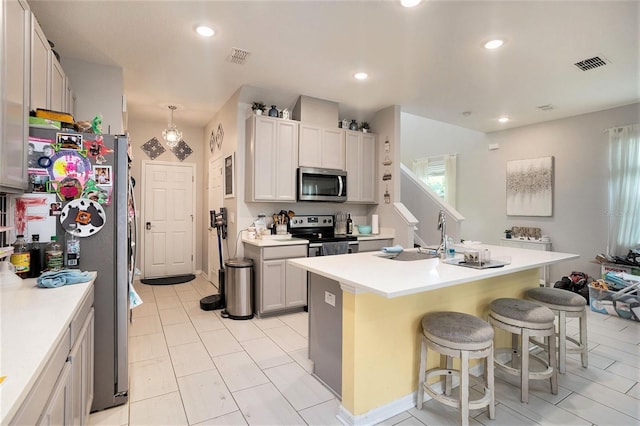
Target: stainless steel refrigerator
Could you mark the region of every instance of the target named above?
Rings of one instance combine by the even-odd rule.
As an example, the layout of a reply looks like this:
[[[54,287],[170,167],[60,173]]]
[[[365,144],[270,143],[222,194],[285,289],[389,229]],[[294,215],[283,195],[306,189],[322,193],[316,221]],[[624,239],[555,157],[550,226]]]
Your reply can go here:
[[[133,228],[135,207],[131,205],[128,148],[128,139],[124,136],[102,135],[101,143],[96,143],[96,134],[80,134],[83,138],[79,147],[87,161],[81,161],[85,166],[89,162],[93,170],[105,170],[110,173],[109,179],[110,187],[104,185],[105,181],[100,182],[103,189],[108,188],[110,192],[108,203],[103,199],[101,206],[104,212],[105,220],[99,231],[87,236],[79,238],[80,250],[79,268],[84,271],[97,271],[97,277],[95,282],[94,397],[91,411],[98,411],[126,403],[128,399],[127,323],[129,311],[129,285],[134,269],[131,263],[131,253],[135,243],[135,228]],[[30,128],[30,136],[41,139],[59,141],[58,131],[45,129]],[[57,236],[64,246],[66,230],[57,220]],[[60,199],[63,210],[67,201]],[[45,159],[40,164],[48,164]],[[58,153],[65,148],[59,148]]]

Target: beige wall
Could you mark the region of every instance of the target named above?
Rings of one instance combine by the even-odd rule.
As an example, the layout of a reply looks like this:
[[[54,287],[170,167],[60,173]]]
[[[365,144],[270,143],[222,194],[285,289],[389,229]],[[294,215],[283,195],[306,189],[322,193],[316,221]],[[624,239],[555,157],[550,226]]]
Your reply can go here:
[[[195,263],[196,272],[202,271],[202,255],[206,250],[206,235],[205,230],[208,223],[208,218],[203,216],[202,212],[203,198],[200,191],[204,186],[204,167],[205,163],[204,134],[204,128],[198,127],[181,125],[178,115],[173,117],[176,125],[183,133],[183,138],[194,152],[182,162],[166,147],[162,138],[162,132],[167,126],[167,121],[150,121],[146,119],[142,119],[129,115],[128,122],[130,141],[132,146],[133,160],[131,171],[131,175],[136,181],[135,194],[137,205],[136,212],[138,216],[139,238],[143,238],[144,228],[143,207],[141,203],[141,192],[143,183],[141,178],[143,161],[153,161],[142,151],[141,146],[153,137],[157,138],[167,150],[154,161],[182,163],[195,163],[196,188],[195,235],[196,242]],[[140,257],[137,261],[139,269],[144,270]]]

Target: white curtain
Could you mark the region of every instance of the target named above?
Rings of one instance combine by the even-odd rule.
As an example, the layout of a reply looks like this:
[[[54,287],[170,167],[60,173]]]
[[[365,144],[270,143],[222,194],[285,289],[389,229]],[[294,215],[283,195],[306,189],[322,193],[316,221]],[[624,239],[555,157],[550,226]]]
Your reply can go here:
[[[622,256],[626,255],[628,250],[640,246],[640,124],[626,126],[609,129],[609,208],[608,213],[609,219],[608,254],[613,256],[617,255]]]
[[[421,158],[412,161],[412,172],[427,185],[429,176],[444,175],[444,200],[448,202],[451,206],[456,207],[456,154],[447,154],[442,156]]]

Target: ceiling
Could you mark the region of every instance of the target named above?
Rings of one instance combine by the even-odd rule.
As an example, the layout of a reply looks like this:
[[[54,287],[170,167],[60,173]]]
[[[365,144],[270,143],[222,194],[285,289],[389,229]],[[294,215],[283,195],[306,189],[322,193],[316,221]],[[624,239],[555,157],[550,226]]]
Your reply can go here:
[[[371,119],[375,112],[391,105],[400,105],[403,112],[486,132],[521,126],[640,102],[640,2],[634,1],[427,1],[412,10],[401,7],[398,1],[324,1],[90,1],[28,0],[47,37],[55,44],[55,50],[63,57],[122,67],[129,116],[168,120],[168,104],[178,105],[174,121],[204,126],[239,87],[246,85],[262,89],[262,102],[290,108],[300,94],[339,102],[341,118]],[[597,56],[607,60],[607,65],[588,71],[580,71],[573,63]],[[243,66],[226,61],[233,46],[251,52]],[[218,34],[206,40],[195,34],[194,27],[201,24],[212,26]],[[498,37],[507,40],[504,46],[492,52],[481,47],[484,41]],[[353,73],[366,70],[370,77],[365,81],[355,81]],[[504,125],[496,120],[504,114],[512,119]],[[554,106],[549,112],[537,108],[544,105]]]

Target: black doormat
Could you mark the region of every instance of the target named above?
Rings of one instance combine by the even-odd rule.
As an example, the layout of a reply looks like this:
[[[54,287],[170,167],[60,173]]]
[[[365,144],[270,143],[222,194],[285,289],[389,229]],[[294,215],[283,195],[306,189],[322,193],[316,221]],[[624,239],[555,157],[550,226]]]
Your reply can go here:
[[[195,279],[195,275],[191,274],[183,275],[167,277],[156,278],[150,279],[141,279],[141,283],[152,285],[170,285],[184,283],[191,281]]]

